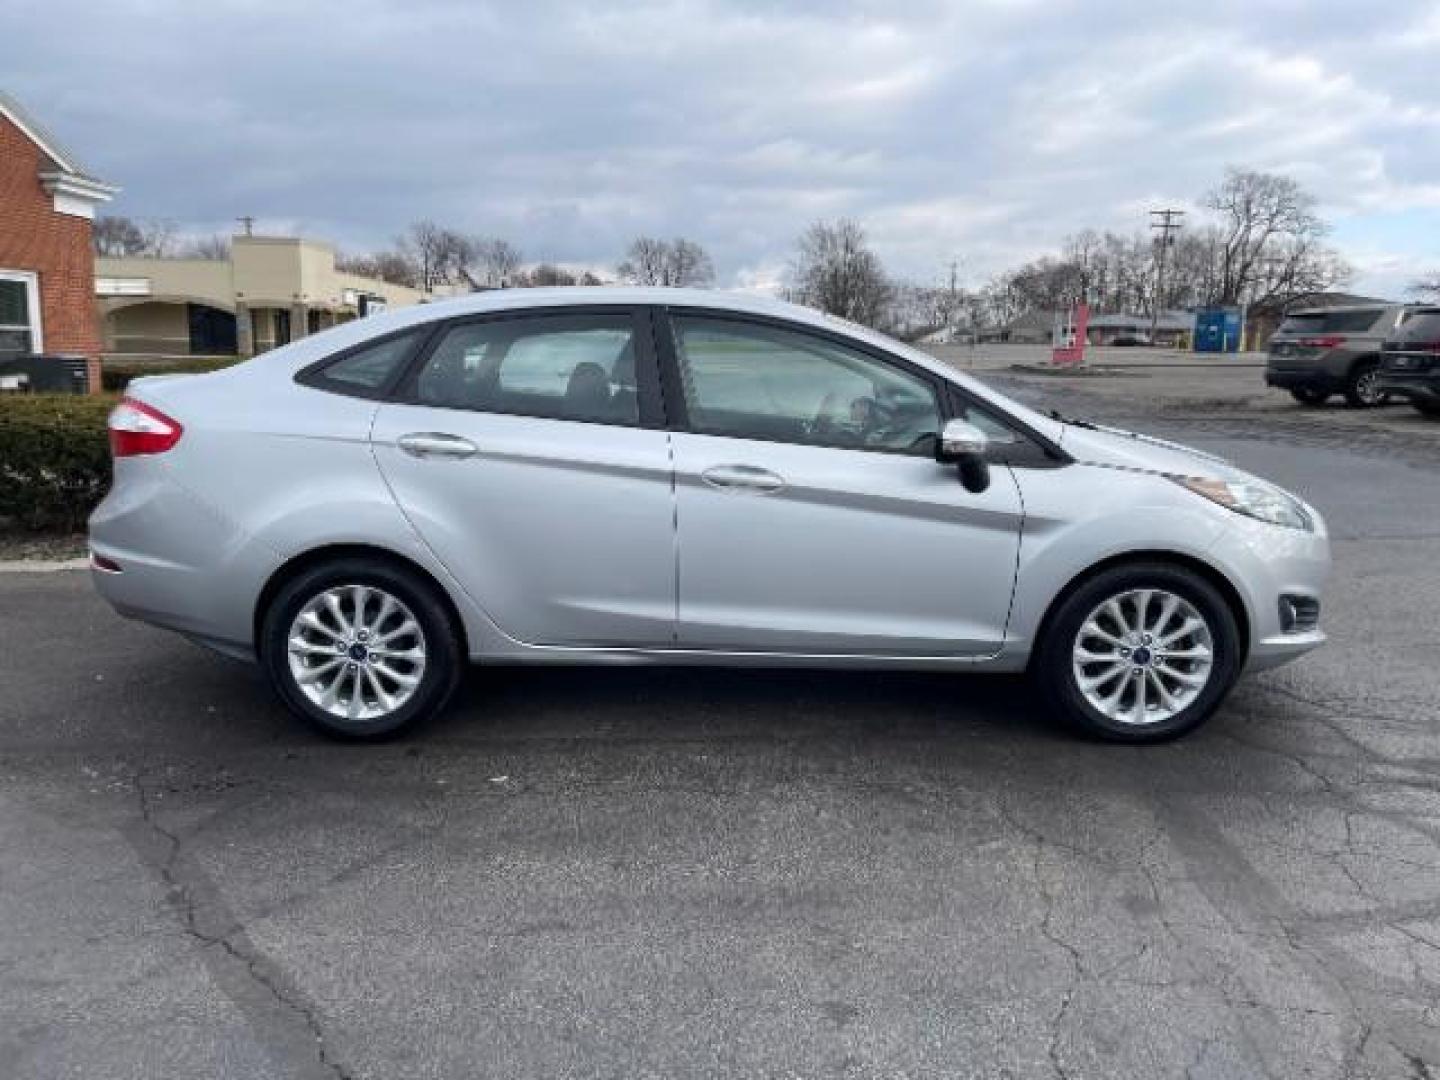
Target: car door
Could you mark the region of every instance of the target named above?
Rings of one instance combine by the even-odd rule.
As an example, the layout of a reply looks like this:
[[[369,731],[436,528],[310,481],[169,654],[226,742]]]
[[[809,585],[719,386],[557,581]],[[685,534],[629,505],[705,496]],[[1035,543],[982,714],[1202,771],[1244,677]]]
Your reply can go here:
[[[380,406],[371,435],[376,459],[397,500],[424,541],[504,633],[522,642],[549,645],[646,647],[673,645],[675,605],[673,497],[668,433],[663,429],[648,312],[629,309],[589,309],[513,314],[452,322],[434,334],[394,401]]]
[[[699,311],[671,311],[661,337],[668,407],[680,422],[673,443],[677,499],[679,644],[696,649],[819,654],[990,656],[1001,647],[1015,580],[1022,512],[1019,490],[1008,467],[994,467],[989,489],[976,495],[962,488],[955,469],[933,460],[934,440],[949,407],[943,380],[846,339],[794,324],[736,318]]]

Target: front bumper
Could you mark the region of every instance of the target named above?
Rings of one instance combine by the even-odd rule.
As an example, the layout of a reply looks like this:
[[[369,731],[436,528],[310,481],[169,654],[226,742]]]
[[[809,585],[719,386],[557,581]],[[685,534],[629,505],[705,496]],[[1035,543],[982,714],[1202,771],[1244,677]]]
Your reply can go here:
[[[1306,507],[1316,524],[1316,532],[1306,532],[1280,527],[1236,515],[1237,519],[1210,551],[1213,560],[1226,568],[1227,576],[1241,594],[1247,613],[1249,626],[1249,646],[1246,671],[1261,671],[1287,663],[1323,645],[1327,639],[1319,625],[1299,630],[1285,626],[1282,620],[1281,598],[1291,597],[1320,601],[1331,567],[1329,536],[1322,518],[1313,508]]]

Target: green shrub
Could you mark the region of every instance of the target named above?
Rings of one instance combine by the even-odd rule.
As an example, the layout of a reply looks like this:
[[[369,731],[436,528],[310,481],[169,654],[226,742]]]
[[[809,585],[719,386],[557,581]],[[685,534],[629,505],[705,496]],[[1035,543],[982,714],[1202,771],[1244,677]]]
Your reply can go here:
[[[88,515],[104,495],[112,478],[106,419],[117,398],[113,395],[4,395],[0,397],[0,524],[27,530],[77,531],[83,529]]]
[[[149,375],[198,374],[222,369],[238,362],[238,358],[226,357],[211,357],[186,360],[141,362],[122,360],[103,360],[101,367],[102,389],[108,392],[122,392],[132,379]]]

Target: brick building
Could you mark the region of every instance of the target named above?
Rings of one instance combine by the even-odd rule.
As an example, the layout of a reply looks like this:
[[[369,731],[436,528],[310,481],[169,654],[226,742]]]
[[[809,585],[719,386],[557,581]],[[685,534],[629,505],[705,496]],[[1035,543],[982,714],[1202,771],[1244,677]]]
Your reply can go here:
[[[0,361],[28,354],[81,356],[98,365],[101,344],[94,306],[94,262],[91,231],[95,208],[111,199],[117,189],[88,174],[78,161],[12,99],[0,92]]]

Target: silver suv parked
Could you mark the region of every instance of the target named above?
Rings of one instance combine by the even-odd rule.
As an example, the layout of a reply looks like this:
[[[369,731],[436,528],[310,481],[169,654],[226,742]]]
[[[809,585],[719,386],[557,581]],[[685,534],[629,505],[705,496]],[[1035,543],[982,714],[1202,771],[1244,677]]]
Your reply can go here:
[[[1364,408],[1384,404],[1387,394],[1378,384],[1381,346],[1404,320],[1409,309],[1401,303],[1307,309],[1289,314],[1269,342],[1266,384],[1288,390],[1296,400],[1306,405],[1321,405],[1333,394],[1342,393],[1351,407]]]

